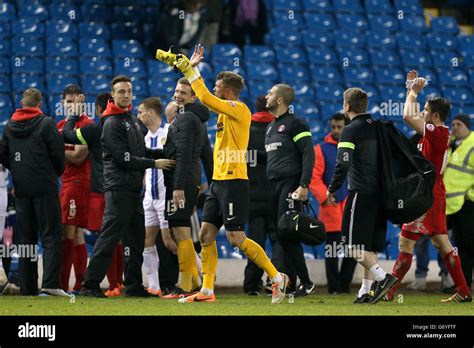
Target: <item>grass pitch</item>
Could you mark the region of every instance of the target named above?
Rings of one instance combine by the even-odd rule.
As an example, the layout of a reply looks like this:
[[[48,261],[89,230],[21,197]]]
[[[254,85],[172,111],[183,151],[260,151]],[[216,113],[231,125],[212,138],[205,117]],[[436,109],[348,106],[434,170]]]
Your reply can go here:
[[[0,297],[0,315],[65,315],[69,316],[96,315],[105,315],[118,316],[122,315],[143,316],[163,315],[170,316],[290,316],[336,315],[357,316],[366,315],[401,316],[408,315],[425,316],[448,315],[474,315],[474,303],[455,303],[445,304],[439,302],[447,295],[439,294],[431,294],[409,293],[392,303],[380,302],[375,305],[353,305],[354,295],[330,295],[322,293],[300,298],[294,298],[293,304],[289,298],[279,305],[270,305],[270,298],[266,295],[252,297],[242,294],[230,294],[217,292],[217,299],[215,303],[199,303],[181,304],[174,300],[167,300],[155,298],[148,298],[144,299],[123,297],[107,299],[86,298],[77,296],[72,302],[69,298],[47,297],[31,297],[9,296]]]

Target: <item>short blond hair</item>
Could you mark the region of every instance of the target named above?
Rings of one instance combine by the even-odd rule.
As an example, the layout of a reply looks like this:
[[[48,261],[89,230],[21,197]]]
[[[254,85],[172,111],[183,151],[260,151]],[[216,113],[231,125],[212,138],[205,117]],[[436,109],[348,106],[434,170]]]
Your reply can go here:
[[[38,89],[34,88],[28,88],[23,92],[22,97],[22,106],[25,107],[38,107],[40,104],[42,100],[42,95],[41,93]]]
[[[368,96],[366,92],[360,88],[348,88],[344,93],[344,100],[350,107],[351,111],[357,114],[363,113],[367,111],[368,103]]]
[[[233,72],[228,71],[224,71],[222,72],[221,72],[217,75],[216,80],[221,80],[224,86],[224,87],[229,88],[233,90],[235,94],[239,95],[241,90],[244,88],[244,78],[241,76]]]

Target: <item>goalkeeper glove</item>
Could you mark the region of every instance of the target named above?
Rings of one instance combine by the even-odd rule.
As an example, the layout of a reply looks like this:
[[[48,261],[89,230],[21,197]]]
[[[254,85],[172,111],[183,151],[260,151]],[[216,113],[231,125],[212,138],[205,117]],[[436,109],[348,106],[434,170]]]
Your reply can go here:
[[[165,63],[174,68],[177,60],[181,55],[180,54],[172,53],[173,49],[173,46],[171,46],[168,51],[164,51],[160,49],[159,48],[156,52],[156,59],[161,61]]]
[[[191,83],[201,77],[200,73],[196,66],[194,69],[191,64],[189,59],[184,55],[180,55],[180,56],[176,62],[175,65],[176,68],[181,71],[188,80]]]

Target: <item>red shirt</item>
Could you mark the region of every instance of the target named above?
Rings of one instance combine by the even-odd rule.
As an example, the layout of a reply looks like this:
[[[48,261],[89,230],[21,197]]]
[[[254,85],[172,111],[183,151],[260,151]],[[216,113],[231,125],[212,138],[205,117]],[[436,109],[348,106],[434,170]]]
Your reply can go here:
[[[79,166],[75,166],[69,163],[66,163],[64,172],[62,176],[62,181],[63,185],[70,182],[83,183],[90,183],[90,161],[87,157]],[[93,123],[93,120],[89,117],[83,113],[80,117],[76,124],[75,129],[83,127],[88,124]],[[58,132],[62,133],[66,120],[64,119],[57,124]],[[65,150],[72,150],[75,145],[65,144]]]
[[[418,144],[418,148],[427,159],[431,161],[435,168],[436,172],[436,179],[433,191],[434,195],[440,195],[445,196],[446,192],[443,180],[443,174],[447,164],[450,135],[448,127],[444,126],[436,126],[430,123],[426,123],[423,137]]]

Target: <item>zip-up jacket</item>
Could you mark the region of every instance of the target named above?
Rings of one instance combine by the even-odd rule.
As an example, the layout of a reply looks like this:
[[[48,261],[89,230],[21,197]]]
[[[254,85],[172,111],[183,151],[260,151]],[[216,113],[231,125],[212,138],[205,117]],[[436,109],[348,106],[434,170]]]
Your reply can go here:
[[[77,115],[68,119],[65,124],[62,133],[65,143],[83,145],[88,145],[89,155],[91,163],[91,169],[90,186],[91,192],[100,193],[104,193],[104,180],[103,173],[102,150],[101,137],[103,125],[105,118],[103,118],[97,123],[92,123],[80,128],[74,130],[75,125],[79,118]]]
[[[176,165],[173,170],[165,173],[165,186],[168,188],[183,190],[187,185],[200,185],[201,181],[201,170],[199,162],[203,143],[203,136],[202,138],[203,126],[201,120],[195,113],[203,110],[192,104],[188,104],[184,106],[184,112],[178,113],[168,129],[167,139],[164,148],[165,157],[176,160]]]
[[[39,197],[59,192],[58,177],[62,175],[65,167],[65,161],[64,142],[56,127],[53,119],[44,115],[39,108],[22,108],[16,110],[6,125],[2,139],[1,154],[2,164],[10,170],[12,174],[16,198],[26,198]]]
[[[344,128],[339,141],[335,170],[328,188],[328,192],[335,193],[342,185],[347,175],[348,181],[349,191],[356,192],[376,192],[380,189],[378,163],[378,146],[376,126],[374,121],[369,113],[358,115],[352,119],[349,125]]]
[[[144,174],[146,169],[155,167],[155,159],[161,158],[163,154],[162,150],[155,150],[147,149],[145,145],[143,133],[138,120],[130,111],[125,111],[117,106],[110,100],[104,113],[104,120],[101,139],[103,154],[102,153],[104,182],[104,191],[109,191],[113,190],[122,191],[141,191],[143,188],[143,182]]]
[[[267,128],[265,142],[265,147],[267,154],[267,175],[269,179],[276,179],[300,175],[300,186],[306,186],[310,184],[315,159],[311,132],[307,124],[302,120],[287,111],[287,112],[269,124]]]

